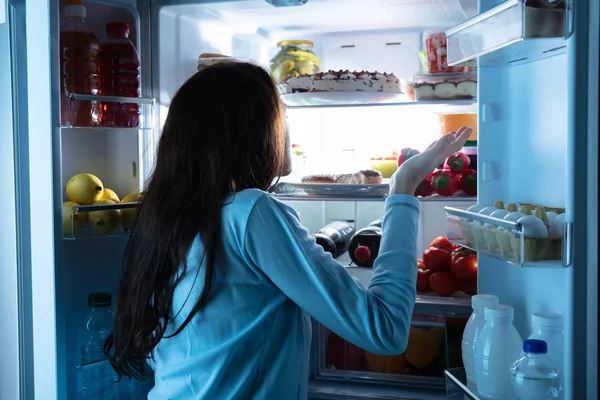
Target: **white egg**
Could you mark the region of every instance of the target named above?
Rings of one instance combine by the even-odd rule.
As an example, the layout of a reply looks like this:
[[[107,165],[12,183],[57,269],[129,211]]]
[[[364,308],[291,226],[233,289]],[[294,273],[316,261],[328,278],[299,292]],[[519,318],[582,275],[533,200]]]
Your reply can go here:
[[[548,221],[549,224],[556,218],[558,214],[554,212],[550,211],[549,210],[546,214]]]
[[[487,206],[479,211],[479,214],[488,215],[492,214],[493,212],[497,210],[497,208],[492,206]]]
[[[535,216],[528,215],[520,218],[517,222],[522,225],[523,231],[524,236],[528,238],[544,238],[548,237],[548,230],[545,225],[541,219]]]
[[[519,219],[525,216],[526,215],[520,212],[512,212],[508,214],[502,219],[513,222],[517,222]]]
[[[503,209],[499,209],[501,210],[497,210],[491,213],[490,216],[495,218],[502,219],[511,212],[508,211]]]
[[[487,206],[485,206],[477,204],[475,204],[468,208],[467,211],[477,213],[481,210]]]
[[[565,214],[563,213],[564,214],[559,214],[554,218],[551,221],[549,217],[549,236],[552,237],[563,237],[564,235]]]

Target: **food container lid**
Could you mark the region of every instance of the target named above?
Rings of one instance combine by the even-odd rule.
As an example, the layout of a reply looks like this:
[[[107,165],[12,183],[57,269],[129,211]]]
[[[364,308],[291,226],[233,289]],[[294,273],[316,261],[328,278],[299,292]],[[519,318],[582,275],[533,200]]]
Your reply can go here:
[[[499,299],[498,297],[494,295],[485,294],[481,294],[479,295],[475,295],[471,297],[472,306],[473,308],[477,307],[481,307],[497,305],[499,304]]]
[[[536,327],[563,328],[563,320],[562,315],[553,313],[534,313],[532,316],[532,326]]]
[[[464,148],[469,148],[474,149],[475,155],[477,152],[477,141],[475,140],[469,140],[464,144]]]
[[[280,47],[292,45],[299,45],[314,46],[314,44],[312,41],[304,40],[284,40],[277,43],[277,47]]]
[[[484,311],[484,319],[487,321],[512,321],[514,318],[514,311],[513,307],[506,305],[493,305],[489,306],[485,306]]]

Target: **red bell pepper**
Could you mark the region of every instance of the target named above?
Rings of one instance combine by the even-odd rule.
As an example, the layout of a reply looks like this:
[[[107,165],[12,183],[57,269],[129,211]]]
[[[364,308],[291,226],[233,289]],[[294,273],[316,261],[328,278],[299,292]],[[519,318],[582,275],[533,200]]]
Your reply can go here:
[[[400,153],[398,157],[398,167],[400,167],[405,161],[414,156],[420,153],[418,150],[410,148],[403,148],[400,152]]]
[[[477,171],[471,169],[467,169],[461,173],[461,187],[464,193],[470,196],[477,196]]]
[[[431,172],[417,187],[414,196],[418,196],[425,197],[429,196],[435,193],[435,191],[432,185],[432,178],[433,172]]]
[[[465,154],[461,152],[457,152],[447,158],[444,164],[444,169],[448,169],[454,173],[459,174],[468,168],[470,164],[470,158]]]
[[[435,170],[432,175],[432,185],[434,189],[439,195],[444,196],[451,196],[455,194],[460,188],[460,176],[454,175],[451,171],[447,170]]]

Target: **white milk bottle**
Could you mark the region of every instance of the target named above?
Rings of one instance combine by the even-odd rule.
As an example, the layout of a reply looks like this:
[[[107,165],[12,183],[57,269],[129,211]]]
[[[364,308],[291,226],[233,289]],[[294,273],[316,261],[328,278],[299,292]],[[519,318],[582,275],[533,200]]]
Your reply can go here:
[[[532,317],[532,331],[528,339],[535,339],[542,340],[547,343],[547,358],[553,362],[558,368],[561,376],[564,376],[564,348],[563,325],[563,319],[560,314],[548,313],[535,313]],[[562,399],[564,397],[562,391],[559,395],[558,399]]]
[[[470,317],[464,329],[462,340],[462,357],[467,379],[467,386],[473,393],[477,393],[477,389],[474,371],[474,348],[479,335],[485,324],[484,315],[484,306],[491,306],[500,304],[497,296],[485,294],[473,295],[471,299],[473,312]]]
[[[505,305],[498,305],[494,306],[485,306],[484,311],[485,324],[476,342],[474,350],[474,370],[479,395],[481,399],[496,400],[514,400],[515,396],[510,383],[509,370],[516,359],[518,359],[522,348],[523,342],[513,323],[514,311],[512,307]]]

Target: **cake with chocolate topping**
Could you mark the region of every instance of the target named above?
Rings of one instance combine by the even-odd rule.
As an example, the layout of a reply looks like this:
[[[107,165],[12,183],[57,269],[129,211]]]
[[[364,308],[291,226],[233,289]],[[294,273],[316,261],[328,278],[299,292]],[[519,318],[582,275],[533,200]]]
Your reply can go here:
[[[359,91],[380,92],[401,93],[399,79],[392,74],[366,71],[357,72],[345,71],[342,70],[338,71],[330,71],[307,75],[294,76],[289,78],[284,82],[287,87],[287,93],[316,92],[347,91]]]

